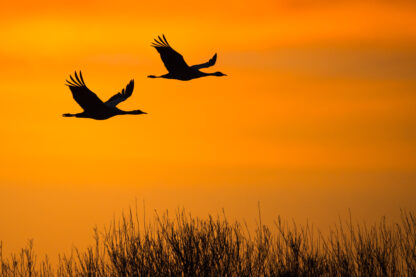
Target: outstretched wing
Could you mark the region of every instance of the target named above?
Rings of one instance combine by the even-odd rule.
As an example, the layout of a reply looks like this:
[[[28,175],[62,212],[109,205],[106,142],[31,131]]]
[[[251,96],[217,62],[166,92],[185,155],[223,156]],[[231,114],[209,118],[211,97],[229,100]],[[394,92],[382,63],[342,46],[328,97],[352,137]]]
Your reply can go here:
[[[70,77],[71,81],[67,80],[67,85],[70,89],[72,93],[74,100],[86,111],[98,111],[105,107],[103,102],[99,99],[95,93],[88,89],[84,82],[83,77],[81,71],[79,71],[79,78],[76,71],[74,75],[75,79],[71,76]]]
[[[201,64],[191,66],[191,68],[193,68],[198,70],[202,68],[205,68],[210,67],[214,65],[215,65],[217,57],[217,56],[216,52],[215,54],[208,62]]]
[[[114,107],[119,104],[119,103],[124,101],[132,95],[134,87],[134,80],[131,80],[124,90],[116,94],[106,101],[105,104],[109,106]]]
[[[151,46],[155,47],[157,51],[158,51],[165,66],[169,72],[170,73],[181,73],[189,69],[189,67],[186,63],[182,55],[177,52],[173,49],[171,47],[167,41],[164,35],[162,35],[163,37],[158,36],[159,40],[155,39],[154,38],[155,42],[153,42]]]

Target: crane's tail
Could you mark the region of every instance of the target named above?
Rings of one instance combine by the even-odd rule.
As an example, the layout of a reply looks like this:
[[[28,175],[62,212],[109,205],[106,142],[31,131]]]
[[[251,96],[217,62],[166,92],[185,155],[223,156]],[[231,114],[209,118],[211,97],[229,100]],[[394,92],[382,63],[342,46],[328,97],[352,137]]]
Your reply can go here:
[[[75,114],[66,113],[61,115],[64,117],[75,117]]]

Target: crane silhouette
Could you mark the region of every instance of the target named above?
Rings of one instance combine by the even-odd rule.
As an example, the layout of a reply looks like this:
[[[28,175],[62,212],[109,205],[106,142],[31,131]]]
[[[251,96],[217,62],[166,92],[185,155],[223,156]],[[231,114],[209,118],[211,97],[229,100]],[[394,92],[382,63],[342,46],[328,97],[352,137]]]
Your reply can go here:
[[[75,79],[70,75],[70,81],[66,79],[67,85],[71,91],[74,99],[81,107],[84,111],[80,113],[74,114],[67,113],[62,115],[66,117],[89,118],[99,120],[107,119],[117,115],[132,114],[138,115],[139,114],[145,114],[147,113],[140,110],[126,111],[121,110],[116,107],[118,104],[124,101],[131,96],[134,88],[134,80],[131,80],[125,89],[113,96],[104,103],[95,93],[88,89],[83,79],[81,70],[78,77],[77,72],[74,73]]]
[[[159,78],[176,79],[185,81],[207,76],[228,76],[221,72],[207,73],[199,71],[199,69],[206,68],[214,65],[217,58],[217,54],[214,55],[208,62],[192,66],[188,66],[184,59],[182,55],[175,51],[169,44],[164,35],[162,35],[163,39],[158,35],[159,40],[155,39],[151,46],[152,46],[158,51],[165,66],[169,73],[159,76],[149,75],[148,78]]]

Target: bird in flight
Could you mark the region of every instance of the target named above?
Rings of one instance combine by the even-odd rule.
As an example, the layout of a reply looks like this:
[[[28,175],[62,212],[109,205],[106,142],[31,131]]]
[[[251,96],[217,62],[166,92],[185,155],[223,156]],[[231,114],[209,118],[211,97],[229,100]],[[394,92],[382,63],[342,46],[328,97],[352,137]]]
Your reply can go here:
[[[192,66],[188,66],[184,59],[182,55],[175,51],[169,44],[166,39],[164,35],[162,35],[162,39],[159,35],[159,40],[155,39],[151,46],[152,46],[158,51],[165,66],[169,73],[159,76],[149,75],[148,78],[159,78],[176,79],[185,81],[207,76],[228,76],[221,72],[207,73],[199,71],[199,69],[206,68],[214,65],[217,58],[217,54],[214,55],[208,62]]]
[[[131,80],[125,89],[113,96],[104,103],[95,93],[88,89],[83,79],[82,74],[80,70],[79,77],[76,71],[74,75],[75,77],[70,76],[70,80],[66,80],[67,84],[71,91],[74,99],[81,107],[84,111],[80,113],[74,114],[67,113],[62,115],[65,117],[92,118],[90,119],[102,120],[110,118],[117,115],[132,114],[138,115],[147,113],[140,110],[126,111],[121,110],[116,107],[118,104],[124,101],[131,96],[134,88],[134,80]]]

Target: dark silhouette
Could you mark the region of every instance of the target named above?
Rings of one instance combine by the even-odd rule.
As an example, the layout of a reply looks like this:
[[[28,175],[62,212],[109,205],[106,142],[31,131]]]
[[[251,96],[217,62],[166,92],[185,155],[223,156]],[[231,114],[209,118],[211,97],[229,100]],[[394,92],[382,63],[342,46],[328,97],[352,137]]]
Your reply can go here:
[[[151,224],[146,224],[146,216],[140,217],[138,209],[130,209],[101,230],[94,229],[94,243],[89,247],[83,249],[76,248],[68,255],[59,255],[57,267],[53,268],[47,258],[39,259],[34,250],[32,240],[16,254],[3,255],[0,242],[0,277],[26,276],[58,276],[62,277],[85,276],[148,276],[156,277],[175,276],[275,276],[279,277],[378,276],[393,276],[412,277],[416,276],[416,261],[415,257],[416,237],[416,212],[402,210],[400,219],[392,221],[383,217],[371,224],[359,223],[350,217],[346,220],[340,218],[339,222],[329,228],[329,232],[321,232],[312,224],[308,223],[298,226],[295,221],[289,221],[278,216],[275,224],[268,226],[262,223],[260,214],[255,228],[251,230],[244,223],[227,219],[226,215],[218,216],[195,217],[183,209],[177,209],[173,216],[168,210],[161,216],[155,211]]]
[[[214,55],[208,62],[201,64],[190,66],[188,66],[184,59],[182,55],[175,51],[169,44],[166,39],[164,34],[162,39],[159,35],[159,40],[155,39],[155,41],[151,46],[155,47],[159,53],[163,62],[169,73],[164,75],[159,76],[149,75],[148,78],[159,78],[176,79],[185,81],[197,78],[208,76],[228,76],[222,72],[208,73],[199,71],[199,69],[206,68],[214,65],[217,58],[217,54]]]
[[[110,99],[105,102],[99,99],[95,93],[88,89],[83,79],[82,74],[80,70],[78,78],[77,72],[75,72],[75,80],[71,75],[70,77],[71,81],[67,80],[67,85],[70,89],[75,100],[84,110],[82,113],[72,114],[67,113],[62,115],[65,117],[91,118],[98,120],[103,120],[117,115],[130,114],[147,114],[141,110],[125,111],[120,110],[116,107],[119,103],[124,101],[131,96],[134,88],[134,80],[131,80],[125,89],[111,97]]]

